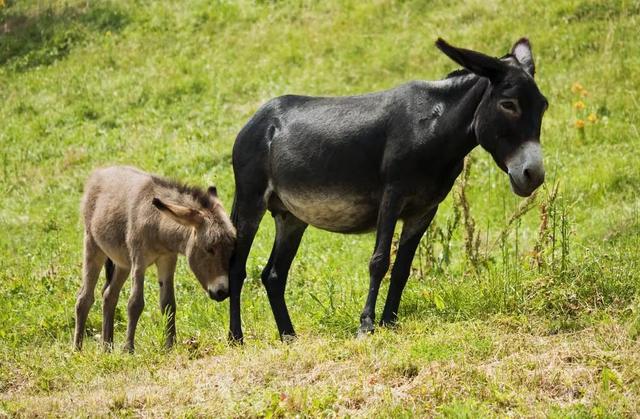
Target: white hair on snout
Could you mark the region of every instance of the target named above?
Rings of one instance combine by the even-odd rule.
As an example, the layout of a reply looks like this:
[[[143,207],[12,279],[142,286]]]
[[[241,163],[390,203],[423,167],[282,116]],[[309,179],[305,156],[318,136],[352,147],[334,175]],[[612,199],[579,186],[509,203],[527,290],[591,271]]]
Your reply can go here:
[[[543,158],[542,153],[542,149],[539,143],[535,141],[527,141],[520,145],[515,152],[509,155],[505,161],[505,164],[510,174],[519,176],[524,170],[525,166],[538,170],[542,169],[542,164]]]
[[[538,141],[527,141],[518,147],[517,150],[508,157],[505,162],[510,179],[512,189],[518,196],[529,196],[544,180],[544,171],[541,146]]]

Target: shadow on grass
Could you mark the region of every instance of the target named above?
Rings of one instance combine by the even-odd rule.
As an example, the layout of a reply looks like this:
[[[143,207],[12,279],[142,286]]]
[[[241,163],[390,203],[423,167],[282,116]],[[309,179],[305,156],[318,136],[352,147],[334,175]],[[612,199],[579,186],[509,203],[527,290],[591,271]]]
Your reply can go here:
[[[34,67],[48,65],[67,56],[73,47],[85,39],[90,32],[120,31],[129,21],[127,14],[121,9],[111,4],[104,4],[94,3],[85,7],[79,5],[60,8],[43,7],[27,13],[20,11],[13,11],[11,6],[7,6],[4,10],[0,10],[0,65],[6,66],[17,71],[24,71]]]

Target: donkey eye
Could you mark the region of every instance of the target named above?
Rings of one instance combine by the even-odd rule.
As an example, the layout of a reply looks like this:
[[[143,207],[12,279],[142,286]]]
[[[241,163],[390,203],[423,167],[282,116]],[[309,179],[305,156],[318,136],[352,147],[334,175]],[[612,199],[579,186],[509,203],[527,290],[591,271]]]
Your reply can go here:
[[[505,111],[512,114],[518,114],[520,111],[519,106],[516,100],[508,99],[504,100],[501,100],[499,103],[500,108]]]

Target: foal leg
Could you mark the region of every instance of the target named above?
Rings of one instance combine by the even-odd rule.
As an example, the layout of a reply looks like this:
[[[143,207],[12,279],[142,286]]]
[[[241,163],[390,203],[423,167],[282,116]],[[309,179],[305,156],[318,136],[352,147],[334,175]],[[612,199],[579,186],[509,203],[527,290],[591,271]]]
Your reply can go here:
[[[230,320],[229,341],[233,343],[243,343],[243,338],[240,307],[240,299],[242,287],[246,276],[246,262],[261,220],[266,210],[266,206],[263,198],[264,190],[256,190],[250,194],[243,194],[237,189],[231,217],[237,232],[237,237],[234,252],[231,259],[229,284],[230,298]],[[240,185],[237,180],[236,185]]]
[[[263,271],[261,277],[267,293],[281,339],[285,340],[289,337],[295,337],[295,333],[286,304],[284,296],[289,269],[296,254],[307,224],[297,218],[293,214],[287,212],[274,215],[276,226],[276,235],[273,248],[267,265]]]
[[[132,353],[134,350],[134,340],[137,324],[144,307],[144,281],[145,265],[138,262],[133,263],[133,280],[132,291],[128,303],[128,324],[126,336],[125,350]]]
[[[103,346],[106,351],[110,351],[113,347],[114,322],[115,312],[121,289],[129,274],[130,269],[125,267],[116,266],[113,272],[113,276],[109,282],[103,293],[103,324],[102,328]]]
[[[402,293],[407,281],[415,252],[424,233],[431,222],[437,211],[437,206],[424,216],[413,220],[408,220],[404,223],[399,245],[398,249],[392,270],[389,289],[387,298],[381,321],[381,325],[392,325],[396,323],[398,310]]]
[[[160,307],[162,314],[166,316],[165,341],[165,348],[169,349],[175,344],[176,336],[175,316],[176,310],[176,306],[174,290],[174,276],[177,260],[177,255],[170,255],[159,258],[156,264],[158,272],[158,277],[160,289]]]
[[[390,189],[386,189],[383,195],[378,214],[376,238],[375,248],[369,264],[370,280],[369,290],[365,306],[360,318],[360,326],[358,332],[359,337],[360,336],[374,332],[375,311],[375,307],[381,281],[388,270],[390,262],[390,252],[393,235],[398,216],[400,206],[398,196]]]
[[[94,301],[94,292],[96,287],[99,274],[106,259],[105,255],[95,242],[90,234],[85,231],[84,240],[83,271],[83,284],[78,294],[75,308],[76,314],[76,318],[74,338],[74,345],[77,350],[81,349],[85,331],[86,320],[90,309]]]

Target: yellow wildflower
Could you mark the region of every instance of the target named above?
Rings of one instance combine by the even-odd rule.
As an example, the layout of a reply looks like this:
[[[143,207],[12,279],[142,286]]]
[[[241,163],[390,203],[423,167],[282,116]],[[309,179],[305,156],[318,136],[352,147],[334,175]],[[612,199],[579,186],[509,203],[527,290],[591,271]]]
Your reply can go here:
[[[578,129],[583,129],[585,125],[585,121],[581,119],[577,119],[575,122],[575,127]]]
[[[583,86],[580,83],[576,82],[571,86],[571,91],[574,93],[578,93],[584,90]]]
[[[0,0],[0,8],[3,8],[5,5],[5,0]]]
[[[580,100],[574,103],[574,108],[578,110],[583,110],[586,106],[584,102]]]
[[[585,89],[581,91],[580,94],[583,97],[587,97],[589,94],[589,92]]]
[[[587,118],[589,122],[594,123],[596,123],[598,120],[597,114],[592,112],[592,113],[589,114]]]

